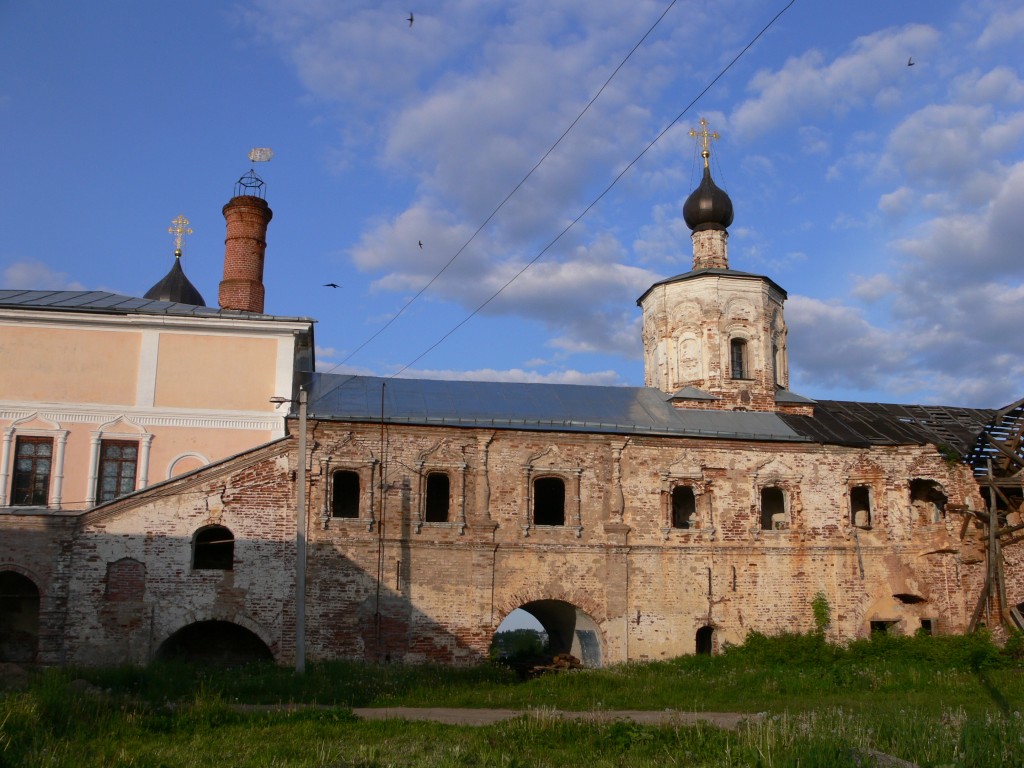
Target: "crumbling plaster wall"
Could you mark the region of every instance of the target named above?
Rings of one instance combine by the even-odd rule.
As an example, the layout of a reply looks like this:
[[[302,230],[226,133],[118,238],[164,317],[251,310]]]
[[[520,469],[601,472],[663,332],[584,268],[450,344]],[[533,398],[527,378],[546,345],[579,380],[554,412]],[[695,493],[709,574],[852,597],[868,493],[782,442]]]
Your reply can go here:
[[[45,664],[58,664],[64,662],[64,619],[66,611],[71,545],[75,521],[73,516],[61,513],[8,511],[0,515],[0,570],[17,573],[31,581],[39,592],[39,607],[36,661]]]
[[[747,632],[807,631],[813,625],[811,602],[818,591],[827,595],[832,611],[831,638],[865,636],[872,621],[897,622],[895,632],[914,632],[923,617],[939,632],[965,629],[984,577],[974,525],[961,543],[959,506],[983,508],[968,469],[948,463],[931,447],[846,448],[805,443],[769,443],[389,425],[382,444],[380,425],[315,422],[310,425],[306,649],[310,659],[344,658],[469,663],[485,656],[494,630],[513,609],[537,600],[571,602],[596,622],[605,662],[693,654],[699,628],[711,626],[716,647],[741,641]],[[63,661],[92,664],[150,660],[168,637],[190,623],[215,619],[234,622],[255,632],[282,664],[294,659],[294,574],[296,442],[292,437],[89,512],[66,549],[67,609],[63,632]],[[232,571],[196,571],[190,567],[194,532],[213,522],[231,529],[236,541]],[[531,478],[554,475],[566,480],[566,525],[533,526],[528,501]],[[337,467],[360,472],[359,517],[331,517],[328,478]],[[939,522],[922,524],[911,508],[909,484],[913,477],[937,482],[948,498],[947,513]],[[453,499],[448,523],[422,520],[423,473],[447,471]],[[786,528],[761,530],[760,488],[781,487],[786,497]],[[681,483],[695,488],[696,512],[692,529],[671,528],[671,489]],[[870,529],[851,525],[849,488],[868,484],[873,506]],[[111,589],[107,571],[135,573],[144,572],[139,585]],[[1020,556],[1008,548],[1009,576],[1019,584]]]
[[[983,506],[968,469],[946,463],[932,447],[840,448],[813,444],[635,438],[586,434],[470,430],[440,427],[388,427],[383,465],[380,425],[318,424],[324,450],[338,447],[330,466],[349,463],[347,454],[372,458],[387,473],[385,494],[364,492],[359,519],[337,519],[324,514],[310,538],[318,555],[311,564],[311,654],[327,657],[340,653],[418,660],[468,660],[485,654],[491,633],[511,610],[535,599],[562,599],[584,609],[601,627],[605,660],[669,657],[694,652],[696,631],[705,624],[716,629],[716,643],[740,642],[748,631],[805,631],[812,627],[811,601],[820,590],[833,608],[830,635],[841,639],[866,635],[872,621],[898,621],[895,631],[913,633],[923,618],[933,620],[938,632],[964,629],[980,585],[979,564],[964,562],[959,534],[961,516],[949,511],[941,521],[926,525],[912,517],[909,479],[932,479],[943,488],[950,506]],[[421,462],[433,454],[461,457],[466,523],[418,523],[417,472],[451,469],[453,461]],[[548,473],[566,481],[566,525],[549,527],[529,524],[529,478]],[[683,531],[667,527],[667,490],[681,482],[700,488],[697,527]],[[784,530],[761,530],[758,489],[767,485],[784,488],[789,526]],[[849,488],[857,483],[870,486],[873,510],[871,529],[851,525]],[[389,607],[388,630],[365,631],[365,617],[375,623],[377,601]],[[324,473],[312,479],[311,506],[325,511]],[[386,518],[383,542],[377,541],[381,514]],[[375,593],[378,568],[382,574],[382,598]],[[311,467],[323,467],[323,459],[313,453]]]
[[[88,664],[147,663],[171,634],[196,621],[221,620],[238,624],[259,636],[277,658],[287,658],[293,653],[294,603],[294,481],[287,440],[246,454],[239,460],[204,470],[86,514],[74,542],[65,644],[68,662]],[[192,547],[195,532],[207,525],[222,525],[234,535],[234,561],[232,570],[193,570]],[[112,564],[131,564],[144,575],[141,587],[116,588],[109,575]]]

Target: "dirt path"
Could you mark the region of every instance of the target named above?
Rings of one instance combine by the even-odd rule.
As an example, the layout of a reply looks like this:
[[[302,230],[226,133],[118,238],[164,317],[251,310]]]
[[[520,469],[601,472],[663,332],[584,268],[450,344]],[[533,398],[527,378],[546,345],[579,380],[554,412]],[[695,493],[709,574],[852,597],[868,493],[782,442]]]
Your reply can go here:
[[[353,713],[360,718],[370,720],[395,719],[436,722],[457,725],[487,725],[525,715],[541,718],[573,719],[592,722],[604,722],[620,720],[649,725],[668,725],[673,724],[690,725],[703,722],[722,728],[735,729],[742,720],[756,720],[762,718],[760,714],[697,712],[628,710],[580,712],[543,709],[534,710],[390,707],[386,708],[353,708]]]

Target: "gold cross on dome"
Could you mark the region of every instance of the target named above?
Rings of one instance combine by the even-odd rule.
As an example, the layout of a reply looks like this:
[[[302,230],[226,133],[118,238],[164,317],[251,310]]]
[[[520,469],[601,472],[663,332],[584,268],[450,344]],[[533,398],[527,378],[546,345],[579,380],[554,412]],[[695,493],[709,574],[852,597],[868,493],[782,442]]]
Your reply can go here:
[[[707,129],[708,123],[706,119],[702,117],[699,122],[701,131],[692,128],[689,132],[689,137],[700,137],[702,145],[702,150],[701,154],[704,159],[704,165],[708,168],[708,159],[710,155],[709,147],[711,139],[718,140],[720,136],[717,131],[709,132]]]
[[[175,256],[181,256],[184,237],[193,233],[193,230],[189,227],[190,221],[180,214],[171,222],[172,226],[168,228],[168,233],[174,235],[175,249]]]

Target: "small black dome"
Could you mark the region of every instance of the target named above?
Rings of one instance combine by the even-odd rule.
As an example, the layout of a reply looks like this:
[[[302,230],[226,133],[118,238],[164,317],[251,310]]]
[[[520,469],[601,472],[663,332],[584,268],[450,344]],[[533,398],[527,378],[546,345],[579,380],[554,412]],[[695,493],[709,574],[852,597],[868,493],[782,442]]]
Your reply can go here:
[[[728,195],[713,182],[709,167],[705,164],[702,181],[697,189],[692,192],[685,202],[682,209],[684,221],[690,229],[696,231],[712,229],[724,230],[733,222],[733,205]]]
[[[174,263],[169,273],[144,294],[144,298],[153,300],[187,304],[199,306],[206,306],[205,301],[199,292],[191,283],[185,275],[180,264],[180,257],[176,254]]]

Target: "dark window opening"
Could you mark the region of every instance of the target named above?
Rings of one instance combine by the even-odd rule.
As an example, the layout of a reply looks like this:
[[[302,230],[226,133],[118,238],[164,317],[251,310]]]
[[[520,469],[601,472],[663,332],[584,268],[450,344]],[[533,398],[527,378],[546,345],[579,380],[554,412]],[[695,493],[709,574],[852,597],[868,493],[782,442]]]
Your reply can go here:
[[[169,637],[158,649],[157,658],[161,660],[181,660],[201,665],[235,667],[254,662],[273,662],[273,655],[265,643],[250,630],[227,621],[202,621],[185,627]]]
[[[703,626],[697,630],[696,637],[696,654],[707,655],[712,654],[713,648],[713,637],[714,631],[712,627],[708,626]]]
[[[53,443],[52,438],[32,437],[18,437],[16,443],[16,451],[12,489],[12,504],[20,506],[46,506],[48,502],[48,493],[52,459]]]
[[[534,525],[544,525],[561,526],[565,524],[565,487],[564,482],[561,478],[551,477],[537,478],[533,483]]]
[[[785,530],[788,526],[788,521],[786,516],[784,495],[782,489],[775,487],[766,487],[761,490],[761,530]]]
[[[695,527],[696,507],[694,490],[688,486],[676,486],[672,492],[672,527],[679,529],[689,529]]]
[[[870,631],[872,635],[877,634],[890,634],[890,629],[896,623],[892,621],[876,620],[870,622]]]
[[[360,479],[358,472],[347,470],[338,470],[333,473],[332,480],[332,516],[340,518],[359,518]]]
[[[932,619],[920,619],[920,628],[919,633],[923,635],[932,635],[934,632],[934,623]]]
[[[935,481],[919,479],[913,479],[910,484],[911,507],[915,514],[916,520],[919,524],[932,524],[940,522],[944,517],[947,498],[939,484]]]
[[[736,379],[745,379],[749,378],[748,374],[747,355],[747,345],[746,340],[735,338],[730,341],[730,362],[731,378]]]
[[[854,486],[850,491],[851,519],[851,524],[854,526],[867,529],[871,527],[872,521],[870,495],[870,487],[863,485]]]
[[[1,571],[0,576],[0,662],[23,663],[33,663],[37,661],[39,632],[40,594],[34,582],[21,574],[11,571]]]
[[[99,468],[97,484],[97,503],[106,502],[135,491],[138,450],[138,443],[127,441],[103,440],[100,445]]]
[[[230,530],[222,526],[209,526],[197,531],[193,541],[193,569],[200,570],[233,570],[234,552],[234,537]]]
[[[450,499],[450,482],[447,474],[439,472],[431,472],[427,477],[425,509],[425,522],[448,522]]]

